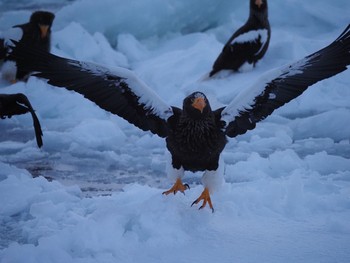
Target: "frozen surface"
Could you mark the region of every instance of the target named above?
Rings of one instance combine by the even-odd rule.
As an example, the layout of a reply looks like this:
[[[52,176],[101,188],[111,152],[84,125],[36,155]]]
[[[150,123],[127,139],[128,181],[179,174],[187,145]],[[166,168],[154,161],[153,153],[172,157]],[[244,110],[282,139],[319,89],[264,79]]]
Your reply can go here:
[[[252,131],[230,140],[223,153],[226,184],[212,196],[215,212],[205,209],[200,211],[190,205],[202,191],[200,181],[201,173],[186,173],[184,179],[192,188],[184,195],[162,196],[162,192],[172,186],[166,175],[167,153],[164,140],[136,128],[118,117],[105,112],[78,94],[48,85],[45,81],[33,77],[26,83],[10,84],[0,78],[0,93],[23,92],[28,96],[42,124],[44,145],[41,150],[36,147],[31,117],[26,115],[0,121],[0,258],[0,262],[44,262],[261,262],[350,262],[350,88],[350,71],[345,72],[315,85],[301,96],[275,112]],[[59,55],[100,64],[112,68],[118,66],[129,68],[165,101],[175,106],[181,106],[183,97],[197,89],[207,94],[213,109],[230,103],[241,90],[255,82],[264,72],[301,58],[327,45],[337,37],[349,22],[350,1],[346,0],[331,1],[326,0],[314,1],[293,0],[269,2],[269,12],[272,34],[269,50],[253,71],[237,74],[224,73],[212,80],[198,81],[207,73],[223,45],[235,30],[246,21],[248,14],[248,1],[132,0],[128,1],[96,0],[69,1],[36,0],[32,1],[1,1],[0,32],[26,21],[33,10],[39,7],[54,11],[56,15],[53,29],[52,52]]]

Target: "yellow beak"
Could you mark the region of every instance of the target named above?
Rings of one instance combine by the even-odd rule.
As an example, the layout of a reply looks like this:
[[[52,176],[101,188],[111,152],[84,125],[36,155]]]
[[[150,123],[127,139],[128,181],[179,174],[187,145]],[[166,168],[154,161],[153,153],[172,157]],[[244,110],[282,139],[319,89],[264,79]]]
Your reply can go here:
[[[192,108],[193,107],[197,109],[202,113],[204,108],[205,108],[206,105],[205,100],[204,98],[200,97],[196,98],[195,98],[192,104]]]
[[[41,33],[41,38],[45,38],[47,35],[49,28],[49,26],[47,25],[39,25]]]
[[[255,5],[259,6],[257,7],[260,8],[263,3],[262,4],[262,0],[255,0]]]

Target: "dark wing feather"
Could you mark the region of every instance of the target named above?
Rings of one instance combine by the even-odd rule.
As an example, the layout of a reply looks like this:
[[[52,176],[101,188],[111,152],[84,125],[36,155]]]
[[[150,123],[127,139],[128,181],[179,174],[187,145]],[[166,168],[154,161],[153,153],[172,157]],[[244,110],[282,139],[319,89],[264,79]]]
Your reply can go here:
[[[43,135],[40,123],[34,110],[27,97],[23,94],[17,94],[17,103],[23,104],[28,110],[31,114],[32,116],[33,122],[36,138],[37,144],[39,148],[42,147],[43,143],[42,138]]]
[[[162,137],[167,137],[167,119],[173,114],[172,108],[165,103],[150,89],[129,70],[122,68],[116,68],[112,71],[101,66],[91,63],[62,58],[49,53],[22,45],[21,43],[15,42],[15,46],[10,56],[17,62],[17,66],[21,66],[25,70],[36,72],[34,75],[42,78],[48,79],[48,83],[55,86],[62,87],[79,93],[96,104],[103,109],[119,116],[143,130],[149,131]]]
[[[226,122],[226,134],[230,137],[234,137],[254,128],[256,123],[264,119],[276,109],[303,93],[309,87],[317,82],[335,75],[345,70],[350,63],[350,26],[349,24],[342,34],[332,43],[328,46],[292,64],[270,72],[265,75],[251,88],[244,91],[233,100],[222,112],[221,119]]]
[[[14,115],[19,115],[24,114],[28,112],[30,112],[32,116],[35,132],[37,144],[39,148],[43,145],[42,137],[43,135],[40,123],[34,110],[28,99],[24,94],[20,93],[16,94],[0,94],[0,117],[4,118],[5,117],[10,117]]]
[[[19,94],[0,94],[0,117],[3,118],[9,117],[9,118],[15,115],[20,115],[25,114],[29,111],[27,107],[25,107],[22,105],[18,104],[18,100],[17,98]]]

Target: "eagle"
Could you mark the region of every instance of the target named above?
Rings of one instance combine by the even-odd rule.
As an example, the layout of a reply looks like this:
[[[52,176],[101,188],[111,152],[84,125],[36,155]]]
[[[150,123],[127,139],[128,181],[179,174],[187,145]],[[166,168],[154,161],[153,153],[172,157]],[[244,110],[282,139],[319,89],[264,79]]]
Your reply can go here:
[[[55,17],[53,13],[46,11],[36,11],[31,14],[29,22],[22,24],[13,26],[9,31],[4,34],[3,39],[0,39],[0,59],[4,59],[5,61],[2,67],[2,74],[4,78],[12,82],[19,80],[26,80],[30,72],[22,69],[21,67],[16,67],[15,62],[7,57],[10,50],[9,45],[10,39],[13,39],[19,41],[25,45],[33,47],[44,50],[48,52],[50,51],[51,39],[51,29],[53,21]]]
[[[184,98],[182,107],[173,106],[168,104],[130,70],[119,67],[111,69],[92,63],[60,57],[47,52],[26,46],[19,42],[15,42],[11,55],[23,69],[33,72],[34,76],[47,79],[49,84],[79,93],[103,109],[124,119],[139,128],[165,138],[167,148],[171,155],[171,168],[168,175],[175,178],[175,183],[165,194],[183,192],[189,188],[182,180],[185,171],[202,171],[204,189],[200,196],[191,205],[195,205],[201,202],[200,209],[209,205],[210,210],[215,211],[211,200],[212,186],[211,179],[218,176],[220,156],[229,138],[233,138],[255,128],[257,123],[267,117],[276,109],[300,95],[309,87],[317,82],[335,75],[345,70],[350,63],[350,23],[337,39],[326,47],[295,62],[270,71],[260,77],[255,84],[250,87],[246,87],[226,106],[216,109],[212,109],[208,100],[204,93],[196,91]]]
[[[213,76],[221,70],[226,70],[241,71],[247,68],[255,67],[256,63],[264,56],[268,48],[271,36],[271,30],[268,18],[268,5],[267,0],[250,0],[250,8],[249,17],[246,23],[241,27],[232,35],[224,46],[221,52],[215,61],[209,74],[209,78]]]

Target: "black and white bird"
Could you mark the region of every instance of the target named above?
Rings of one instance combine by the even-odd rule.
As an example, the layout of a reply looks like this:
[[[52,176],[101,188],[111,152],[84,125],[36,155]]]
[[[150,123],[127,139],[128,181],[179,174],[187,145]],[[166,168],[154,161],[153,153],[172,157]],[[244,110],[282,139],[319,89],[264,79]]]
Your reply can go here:
[[[34,110],[28,99],[25,95],[21,93],[15,94],[0,94],[0,119],[10,118],[15,115],[25,114],[29,112],[32,116],[35,133],[37,144],[39,148],[43,145],[42,137],[43,135],[40,123]]]
[[[204,171],[203,179],[204,189],[201,195],[192,204],[203,202],[200,208],[204,208],[208,202],[210,208],[214,210],[209,193],[213,191],[212,181],[219,176],[219,160],[228,138],[237,136],[255,128],[256,123],[266,118],[276,109],[300,95],[310,86],[317,82],[335,75],[345,70],[350,63],[350,24],[344,31],[332,44],[296,62],[266,73],[251,88],[245,88],[228,106],[212,110],[209,101],[202,92],[195,92],[186,97],[181,108],[168,105],[131,71],[123,68],[110,69],[91,63],[73,60],[60,57],[17,43],[11,54],[20,66],[27,70],[35,72],[35,76],[47,79],[49,84],[77,92],[93,102],[103,109],[114,114],[118,115],[142,130],[151,132],[166,139],[166,145],[172,157],[169,174],[176,178],[174,186],[163,194],[183,192],[188,188],[188,184],[183,184],[182,179],[185,171]]]
[[[240,71],[254,67],[257,62],[264,56],[268,48],[271,35],[271,30],[268,18],[268,7],[267,0],[250,0],[250,13],[247,22],[234,33],[224,46],[221,52],[212,67],[209,77],[211,77],[221,70],[227,70]]]
[[[17,25],[12,28],[7,32],[6,31],[3,37],[5,38],[0,41],[0,59],[6,59],[2,67],[2,74],[3,78],[9,81],[14,82],[17,80],[26,80],[30,72],[16,67],[15,62],[7,58],[7,55],[10,50],[8,46],[11,40],[19,41],[26,45],[43,50],[49,52],[51,43],[51,27],[55,16],[53,13],[45,11],[37,11],[33,12],[28,23]]]

